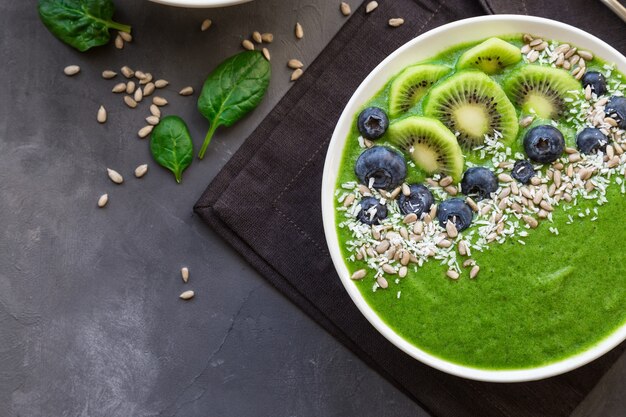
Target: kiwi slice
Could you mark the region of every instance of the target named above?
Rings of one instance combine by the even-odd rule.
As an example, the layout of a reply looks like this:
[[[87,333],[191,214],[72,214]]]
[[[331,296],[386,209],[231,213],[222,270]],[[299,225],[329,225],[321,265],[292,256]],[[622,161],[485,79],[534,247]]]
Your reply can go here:
[[[457,135],[457,139],[464,148],[471,149],[484,143],[486,135],[492,136],[496,130],[502,134],[502,141],[507,142],[514,140],[517,135],[519,126],[515,109],[500,86],[488,76],[482,72],[471,70],[464,70],[457,73],[433,87],[425,99],[424,108],[425,115],[436,118]]]
[[[386,134],[386,138],[411,156],[417,167],[429,174],[441,173],[445,175],[449,175],[457,182],[461,180],[464,164],[463,154],[454,134],[439,121],[432,118],[417,116],[411,116],[395,122],[391,124]]]
[[[494,74],[499,72],[507,66],[515,64],[523,59],[519,48],[501,39],[494,37],[487,40],[463,53],[460,57],[457,63],[457,68],[461,69],[474,68],[478,69],[488,74]]]
[[[412,107],[419,102],[433,84],[450,72],[450,68],[444,65],[424,64],[409,67],[400,73],[391,83],[389,95],[389,112],[391,117],[397,117],[405,113]]]
[[[536,65],[527,65],[509,75],[503,83],[504,89],[511,100],[526,114],[536,114],[539,118],[556,120],[564,115],[568,108],[565,98],[570,95],[569,91],[582,91],[581,84],[566,71],[561,69]]]

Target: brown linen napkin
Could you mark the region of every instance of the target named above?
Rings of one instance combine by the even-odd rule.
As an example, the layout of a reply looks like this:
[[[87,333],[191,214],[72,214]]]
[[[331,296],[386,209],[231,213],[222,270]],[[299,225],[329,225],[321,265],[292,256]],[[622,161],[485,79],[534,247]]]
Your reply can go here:
[[[622,22],[598,5],[591,11],[587,0],[555,1],[549,5],[529,0],[523,2],[476,0],[396,0],[382,2],[376,11],[367,15],[360,7],[307,71],[262,123],[210,185],[195,207],[196,213],[242,254],[262,275],[328,331],[365,361],[433,414],[440,417],[509,416],[568,416],[625,348],[624,344],[591,364],[568,374],[538,382],[511,384],[480,383],[451,376],[424,365],[395,348],[370,325],[355,307],[337,277],[326,246],[321,219],[320,191],[324,158],[336,121],[354,91],[371,70],[391,52],[420,33],[448,22],[490,12],[516,12],[535,11],[575,23],[589,19],[588,30],[600,20],[607,22],[597,27],[614,46],[626,51]],[[398,28],[390,28],[386,21],[391,17],[403,17],[407,23]]]

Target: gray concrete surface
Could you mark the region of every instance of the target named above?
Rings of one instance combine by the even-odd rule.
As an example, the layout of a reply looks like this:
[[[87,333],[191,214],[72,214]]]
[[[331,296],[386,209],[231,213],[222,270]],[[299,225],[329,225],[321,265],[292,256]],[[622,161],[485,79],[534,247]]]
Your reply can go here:
[[[293,56],[309,64],[345,21],[335,0],[262,0],[222,10],[181,10],[142,1],[117,1],[117,20],[133,24],[135,41],[120,52],[110,45],[80,55],[53,38],[38,20],[34,1],[0,0],[0,369],[0,417],[285,416],[428,416],[425,412],[370,369],[283,298],[190,211],[207,184],[288,89],[289,72],[282,63]],[[196,97],[180,97],[175,92],[187,84],[199,89],[205,75],[221,60],[240,50],[239,43],[253,30],[274,32],[277,40],[270,46],[274,71],[270,90],[261,107],[237,126],[219,131],[204,161],[195,161],[179,185],[150,159],[147,142],[135,136],[148,112],[146,103],[132,111],[123,106],[121,96],[109,93],[114,82],[100,79],[101,70],[127,65],[170,80],[172,86],[162,93],[170,102],[163,112],[185,117],[198,147],[208,124],[195,110]],[[614,416],[625,407],[626,362],[624,357],[577,412],[576,416]],[[106,176],[106,166],[117,170],[127,178],[123,185],[113,185]],[[83,71],[73,79],[62,75],[62,68],[69,64],[79,64]],[[100,103],[109,109],[109,122],[99,126],[95,118]],[[291,34],[296,20],[303,22],[306,37],[297,43]],[[149,172],[142,180],[132,177],[135,166],[148,162]],[[185,286],[178,275],[181,265],[190,267],[191,281]],[[195,300],[184,303],[177,296],[185,289],[196,290]],[[102,192],[110,195],[109,205],[101,211],[95,203]],[[213,18],[214,26],[203,34],[198,27],[205,17]],[[352,0],[353,10],[361,2]]]

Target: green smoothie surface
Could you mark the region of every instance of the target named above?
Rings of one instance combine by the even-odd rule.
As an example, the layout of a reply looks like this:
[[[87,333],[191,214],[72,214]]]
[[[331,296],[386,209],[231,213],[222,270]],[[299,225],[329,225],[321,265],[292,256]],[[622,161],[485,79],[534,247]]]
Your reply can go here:
[[[388,276],[389,288],[378,288],[373,273],[354,281],[367,303],[389,327],[413,345],[433,355],[454,363],[482,369],[522,369],[546,365],[573,356],[594,346],[626,323],[626,269],[623,240],[626,236],[624,173],[609,176],[603,200],[578,198],[574,202],[557,205],[549,220],[541,221],[536,229],[529,228],[523,238],[490,243],[482,251],[472,250],[471,257],[481,268],[476,279],[470,279],[466,268],[457,280],[446,277],[447,266],[433,259],[420,266],[410,262],[407,277]],[[358,182],[354,169],[356,161],[363,150],[356,124],[357,113],[352,130],[347,140],[337,181],[337,195],[346,197],[346,184]],[[336,198],[336,222],[340,246],[350,274],[369,267],[365,261],[356,259],[349,244],[354,238],[351,229],[340,224],[344,219],[343,203]],[[459,55],[479,42],[457,46],[421,63],[435,63],[449,66],[453,72]],[[576,135],[581,123],[564,118],[556,123],[564,135],[567,147],[576,148]],[[466,167],[475,165],[494,168],[490,155],[480,151],[464,150]],[[388,109],[389,81],[363,108],[373,106]],[[429,176],[409,162],[406,184],[422,184]],[[532,125],[519,130],[517,140],[510,144],[511,160],[524,151],[521,140]],[[595,57],[587,63],[587,68],[606,73],[610,65]],[[524,60],[491,77],[499,82],[511,72],[530,63]],[[421,101],[398,119],[422,114]],[[520,48],[523,44],[521,34],[501,37]],[[611,78],[621,78],[626,85],[626,77],[611,68]],[[384,136],[374,144],[394,147]],[[467,232],[477,229],[478,225],[473,224]],[[459,263],[468,258],[458,255]]]

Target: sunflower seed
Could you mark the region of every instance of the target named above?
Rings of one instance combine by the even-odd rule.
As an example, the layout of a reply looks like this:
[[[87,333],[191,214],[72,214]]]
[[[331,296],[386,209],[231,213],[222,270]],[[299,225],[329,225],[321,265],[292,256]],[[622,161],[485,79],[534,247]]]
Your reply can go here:
[[[212,20],[210,19],[206,19],[202,21],[200,28],[202,32],[203,32],[207,30],[211,27],[212,24]]]
[[[471,209],[475,212],[478,212],[479,208],[477,204],[472,198],[468,197],[466,198],[466,202]]]
[[[263,48],[262,51],[262,53],[266,60],[269,61],[271,60],[271,58],[269,50],[267,48]]]
[[[154,82],[155,87],[159,89],[164,88],[170,83],[168,81],[163,79],[159,79]]]
[[[400,278],[403,278],[407,276],[408,272],[408,268],[406,266],[402,266],[399,270],[398,274]]]
[[[295,37],[298,39],[302,39],[304,35],[303,28],[302,26],[298,21],[295,26]]]
[[[529,44],[524,44],[520,50],[522,54],[528,54],[532,49],[530,45]]]
[[[120,70],[124,77],[128,78],[129,79],[133,77],[134,76],[134,72],[131,68],[127,66],[123,66]]]
[[[341,2],[340,6],[340,10],[341,12],[344,16],[348,16],[351,14],[351,10],[350,5],[345,2]]]
[[[140,102],[142,101],[143,97],[143,92],[141,88],[137,88],[135,91],[134,96],[134,100],[139,103]]]
[[[274,37],[272,33],[263,33],[261,36],[262,42],[267,43],[272,43],[274,39]]]
[[[403,183],[402,186],[402,192],[404,196],[408,196],[412,193],[411,192],[409,185],[405,183]]]
[[[343,204],[344,207],[348,207],[352,205],[355,199],[355,195],[354,194],[350,194],[344,199]]]
[[[144,176],[147,172],[148,168],[148,165],[146,164],[142,164],[137,167],[134,172],[135,177],[140,178]]]
[[[580,50],[579,52],[578,50],[578,55],[585,60],[589,61],[593,60],[594,57],[593,54],[587,51],[584,51]]]
[[[564,55],[563,53],[559,53],[556,60],[555,64],[557,67],[561,67],[563,65],[564,61]]]
[[[611,169],[612,168],[614,168],[618,166],[620,162],[620,160],[619,156],[613,156],[615,157],[611,158],[607,164],[607,167]]]
[[[249,50],[251,51],[255,49],[254,45],[250,40],[246,39],[245,38],[242,42],[242,47],[247,50]]]
[[[132,36],[130,33],[122,31],[119,31],[118,33],[121,38],[126,42],[132,42]]]
[[[447,277],[454,280],[458,280],[460,275],[459,274],[457,271],[453,270],[448,270],[446,273]]]
[[[605,123],[613,127],[617,127],[618,125],[617,121],[614,119],[610,117],[605,117],[603,120]]]
[[[194,291],[190,290],[182,292],[179,297],[184,300],[188,300],[192,299],[195,295]]]
[[[529,45],[532,47],[536,46],[544,42],[543,39],[539,38],[535,39],[532,39],[534,40],[530,41]]]
[[[392,275],[397,274],[397,269],[392,266],[388,264],[384,264],[382,267],[382,270],[386,273]]]
[[[535,39],[534,38],[532,35],[528,34],[524,34],[522,38],[524,42],[531,42]]]
[[[365,140],[363,141],[365,146],[367,147],[365,148],[371,148],[373,146],[373,142],[367,139],[363,139]]]
[[[303,63],[300,60],[296,59],[290,59],[287,64],[288,67],[292,69],[299,69],[303,67]]]
[[[302,76],[303,72],[303,70],[299,68],[293,71],[290,78],[291,81],[294,81],[298,79]]]
[[[254,31],[251,36],[254,42],[261,44],[262,42],[262,37],[259,31]]]
[[[570,154],[568,157],[568,159],[570,163],[579,162],[581,159],[581,155],[577,152],[578,153]]]
[[[142,71],[138,70],[136,70],[134,74],[134,75],[138,80],[142,80],[146,78],[146,74]]]
[[[150,125],[146,125],[148,126],[145,126],[138,131],[138,135],[140,138],[144,138],[148,136],[152,131],[154,127],[155,126]]]
[[[453,183],[453,178],[450,176],[446,176],[439,181],[439,185],[442,187],[446,187]]]
[[[585,189],[588,193],[592,192],[595,188],[595,184],[593,184],[593,182],[589,180],[585,184]]]
[[[543,200],[542,200],[539,205],[542,209],[548,212],[550,212],[554,211],[554,209],[547,201]]]
[[[366,13],[369,13],[375,10],[378,6],[378,2],[376,1],[370,1],[366,6],[366,10],[365,8]]]
[[[126,85],[126,93],[129,94],[133,94],[136,88],[136,86],[135,82],[131,81],[129,81]]]
[[[121,174],[114,170],[109,168],[107,168],[107,174],[111,181],[117,184],[121,184],[123,182],[123,178]]]
[[[419,235],[423,234],[424,230],[424,226],[423,222],[419,221],[414,224],[413,231],[415,234]]]
[[[521,119],[519,123],[521,127],[528,127],[533,121],[535,117],[531,115],[532,116],[527,116]]]
[[[97,203],[98,207],[102,208],[106,206],[108,202],[108,194],[104,194],[100,196]]]
[[[542,43],[534,47],[533,49],[537,51],[541,51],[545,50],[548,46],[548,43],[546,42],[542,42]]]
[[[450,221],[449,220],[446,224],[446,231],[449,237],[454,239],[455,238],[458,236],[458,231],[454,223]]]
[[[114,44],[117,49],[123,49],[124,47],[124,41],[122,37],[118,34],[115,38]]]
[[[152,103],[158,106],[164,106],[168,104],[168,102],[165,98],[158,96],[154,96],[152,100]]]
[[[144,86],[143,91],[143,96],[145,97],[151,95],[155,90],[155,84],[151,82],[150,82]]]
[[[380,276],[377,279],[377,283],[379,286],[379,287],[384,289],[388,288],[388,283],[386,279],[384,277]]]
[[[351,277],[352,280],[360,280],[364,278],[366,276],[367,272],[365,269],[361,269],[354,272]]]
[[[185,87],[179,91],[179,95],[184,96],[188,96],[193,94],[194,93],[194,89],[190,86],[186,86],[188,87]]]
[[[413,213],[409,213],[404,217],[403,222],[406,224],[410,224],[416,222],[418,218],[417,219],[417,214]]]
[[[98,110],[97,115],[97,121],[102,124],[103,123],[105,123],[107,119],[107,113],[105,108],[101,105]]]
[[[106,79],[110,79],[114,78],[117,74],[115,71],[109,70],[104,70],[102,73],[102,78]]]
[[[569,62],[571,66],[573,66],[578,63],[579,59],[580,61],[580,56],[576,55],[575,55],[569,59]]]
[[[153,125],[153,126],[158,124],[160,120],[159,117],[153,116],[147,116],[145,120],[149,125]]]
[[[454,196],[456,196],[458,193],[458,189],[454,186],[448,186],[444,188],[444,192],[445,190],[449,195]]]
[[[402,18],[392,18],[388,20],[388,25],[392,27],[398,27],[404,24],[404,19]]]
[[[81,70],[79,66],[77,65],[69,65],[64,68],[64,74],[68,76],[72,76],[78,74],[80,71]]]
[[[571,58],[576,52],[578,48],[574,47],[572,48],[571,48],[565,53],[564,58],[567,59]]]
[[[528,224],[531,228],[535,229],[534,228],[538,227],[538,221],[534,218],[530,216],[526,215],[523,215],[522,218],[526,224]]]
[[[121,93],[126,91],[126,84],[124,83],[118,83],[112,88],[112,92],[115,93]]]
[[[183,267],[182,269],[181,267],[181,277],[184,283],[187,283],[189,279],[189,270],[187,267]]]
[[[507,183],[513,182],[513,178],[510,175],[502,173],[504,174],[498,174],[498,179],[500,182]]]
[[[532,50],[529,54],[528,52],[527,58],[531,63],[536,61],[539,57],[539,52],[535,50]]]
[[[478,274],[480,270],[480,268],[478,265],[476,265],[471,268],[469,276],[470,278],[471,279],[475,279]]]
[[[437,243],[438,248],[439,247],[444,248],[448,248],[452,246],[452,242],[446,239],[444,239]]]
[[[571,68],[571,65],[569,61],[567,60],[565,60],[562,65],[563,69],[568,70]]]
[[[390,242],[388,240],[384,240],[375,247],[375,251],[380,254],[382,254],[388,250],[390,246]]]
[[[131,96],[127,95],[125,96],[124,97],[124,101],[126,105],[130,108],[135,108],[137,107],[137,103]]]
[[[161,112],[158,106],[154,105],[156,104],[151,104],[150,107],[150,113],[154,116],[160,118],[161,116]]]

